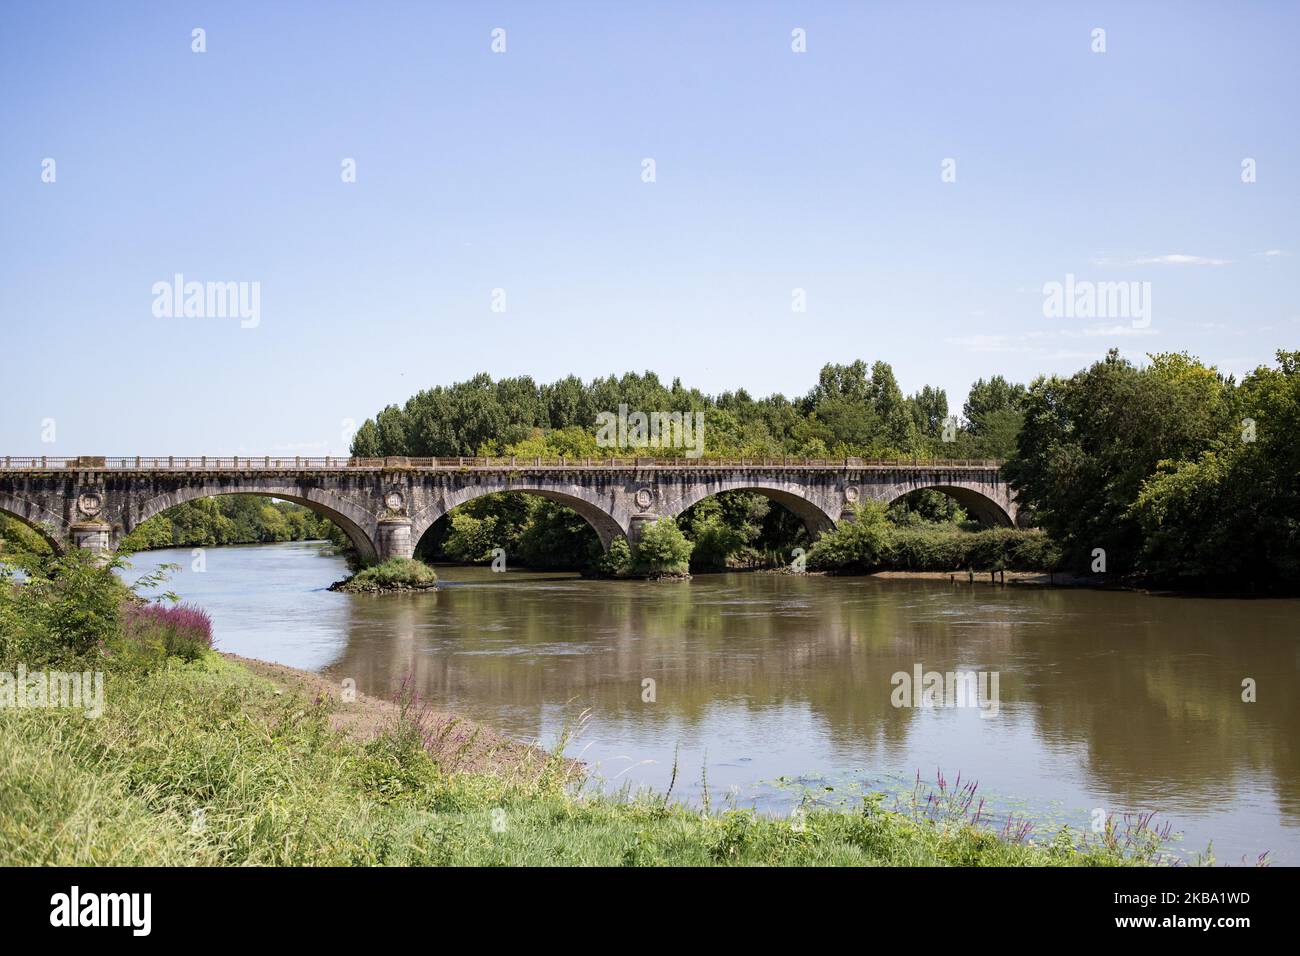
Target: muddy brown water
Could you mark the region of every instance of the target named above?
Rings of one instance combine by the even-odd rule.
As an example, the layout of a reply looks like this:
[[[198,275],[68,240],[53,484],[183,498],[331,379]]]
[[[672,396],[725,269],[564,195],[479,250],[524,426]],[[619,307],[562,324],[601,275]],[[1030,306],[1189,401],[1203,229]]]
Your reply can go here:
[[[221,649],[355,680],[362,691],[383,696],[408,673],[437,707],[470,715],[510,735],[551,744],[566,727],[581,730],[567,750],[586,761],[606,786],[667,790],[676,761],[674,796],[713,804],[786,814],[802,800],[853,807],[864,792],[882,790],[906,800],[916,775],[978,781],[987,817],[1027,816],[1048,836],[1061,823],[1087,828],[1099,809],[1111,814],[1154,812],[1180,835],[1171,848],[1190,857],[1212,841],[1219,863],[1251,862],[1265,850],[1278,863],[1300,864],[1300,601],[1212,599],[926,581],[749,574],[701,575],[688,582],[595,582],[570,574],[443,567],[437,593],[379,596],[338,594],[324,590],[346,570],[317,543],[207,549],[200,574],[188,549],[147,553],[133,559],[139,572],[169,561],[181,565],[169,587],[210,611]],[[974,698],[952,693],[926,708],[920,686],[910,706],[896,706],[919,666],[922,674],[975,673]],[[1242,701],[1246,679],[1256,681],[1256,703]]]

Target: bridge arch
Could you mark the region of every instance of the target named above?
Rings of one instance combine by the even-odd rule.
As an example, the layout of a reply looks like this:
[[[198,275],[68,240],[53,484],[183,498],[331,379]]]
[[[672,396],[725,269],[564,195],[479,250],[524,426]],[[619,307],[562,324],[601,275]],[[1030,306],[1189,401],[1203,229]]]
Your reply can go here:
[[[936,483],[923,483],[896,485],[885,491],[880,500],[887,506],[916,491],[925,490],[938,491],[952,498],[980,523],[990,527],[1017,527],[1016,509],[1006,493],[983,483],[958,480]]]
[[[563,490],[538,483],[511,482],[504,484],[473,484],[447,491],[412,516],[411,541],[417,551],[421,540],[434,524],[458,507],[478,498],[492,494],[517,493],[540,497],[566,506],[583,518],[595,531],[605,551],[615,539],[627,535],[630,517],[611,503],[612,498],[578,485],[568,485]]]
[[[176,506],[198,499],[228,495],[253,495],[286,500],[303,506],[333,522],[345,533],[363,561],[370,564],[378,559],[375,543],[376,518],[366,510],[342,497],[314,487],[304,487],[294,484],[267,483],[259,481],[251,484],[231,486],[187,485],[164,492],[148,499],[141,504],[131,526],[124,530],[128,533],[148,519]]]
[[[749,492],[760,494],[781,505],[802,520],[813,538],[835,527],[839,515],[832,515],[825,504],[807,496],[801,485],[776,481],[766,481],[749,476],[740,476],[733,478],[712,478],[706,482],[692,483],[664,514],[676,518],[698,502],[722,492],[732,491]]]
[[[57,555],[65,550],[68,533],[67,525],[62,517],[29,501],[0,491],[0,513],[13,517],[41,536]]]

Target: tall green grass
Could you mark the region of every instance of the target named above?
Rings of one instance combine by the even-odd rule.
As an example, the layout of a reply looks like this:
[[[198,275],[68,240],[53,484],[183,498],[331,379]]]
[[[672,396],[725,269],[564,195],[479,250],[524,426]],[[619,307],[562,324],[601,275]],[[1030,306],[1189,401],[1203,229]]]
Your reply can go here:
[[[109,672],[104,716],[91,721],[75,711],[0,709],[0,864],[319,865],[426,864],[491,865],[1109,865],[1156,861],[1153,849],[1084,842],[1067,830],[1048,844],[1031,845],[1020,833],[995,833],[959,813],[897,813],[870,799],[856,813],[815,810],[784,820],[737,810],[708,815],[659,797],[614,797],[575,790],[566,762],[556,757],[537,774],[465,773],[437,763],[426,750],[419,727],[402,722],[370,742],[355,742],[329,730],[327,704],[284,693],[238,664],[208,653],[192,664],[174,660],[150,672]]]

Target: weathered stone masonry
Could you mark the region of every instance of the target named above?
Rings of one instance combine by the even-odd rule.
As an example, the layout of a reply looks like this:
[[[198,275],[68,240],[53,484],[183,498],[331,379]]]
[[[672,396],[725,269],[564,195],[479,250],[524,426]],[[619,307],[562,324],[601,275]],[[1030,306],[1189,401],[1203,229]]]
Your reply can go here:
[[[425,532],[452,509],[484,494],[513,491],[539,495],[569,506],[592,525],[606,549],[617,536],[635,540],[645,522],[676,516],[706,497],[722,491],[744,490],[762,493],[796,513],[815,535],[851,518],[854,504],[871,499],[887,503],[917,489],[932,488],[949,494],[986,525],[1018,525],[1019,510],[995,463],[937,463],[862,465],[852,460],[842,463],[713,464],[708,461],[509,465],[483,464],[408,467],[393,459],[383,463],[337,461],[332,464],[278,467],[258,458],[228,466],[163,464],[157,467],[131,467],[131,459],[112,459],[112,467],[81,467],[82,458],[50,464],[28,458],[21,467],[0,461],[0,508],[40,531],[55,548],[85,547],[100,551],[116,549],[122,538],[145,520],[183,502],[224,494],[257,494],[295,501],[338,523],[367,561],[411,554]]]

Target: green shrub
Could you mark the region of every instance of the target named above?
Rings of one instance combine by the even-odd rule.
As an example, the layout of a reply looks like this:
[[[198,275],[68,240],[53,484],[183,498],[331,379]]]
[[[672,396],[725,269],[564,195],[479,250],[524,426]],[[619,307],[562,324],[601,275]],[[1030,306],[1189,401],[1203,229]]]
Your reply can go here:
[[[721,514],[710,514],[695,524],[690,562],[692,567],[705,570],[724,570],[727,566],[729,557],[742,551],[748,544],[747,536],[742,530],[728,524]]]
[[[974,570],[979,571],[1052,571],[1060,565],[1060,554],[1044,531],[996,528],[972,532],[934,528],[899,528],[893,534],[885,563],[890,569],[924,571]]]
[[[889,547],[891,532],[884,506],[877,502],[865,502],[857,508],[853,520],[842,523],[836,528],[823,534],[808,552],[807,565],[810,570],[850,570],[869,571],[879,567]]]
[[[618,576],[624,576],[630,574],[633,569],[633,560],[630,546],[626,538],[617,537],[611,543],[607,551],[598,561],[597,568],[601,573]]]
[[[977,531],[964,531],[950,524],[899,526],[892,523],[875,503],[859,508],[856,519],[822,535],[807,554],[809,570],[850,571],[890,570],[913,571],[1018,571],[1035,572],[1056,570],[1061,563],[1060,552],[1044,531],[1008,528],[988,528]]]
[[[493,548],[498,547],[498,519],[495,515],[479,518],[464,512],[456,512],[450,516],[451,530],[444,544],[444,549],[448,557],[457,562],[472,564],[483,564],[491,561]]]
[[[673,519],[664,517],[643,527],[640,539],[633,553],[633,565],[635,572],[643,574],[684,574],[688,572],[693,545],[684,535]]]
[[[22,659],[31,665],[94,653],[119,631],[119,608],[129,590],[113,572],[119,561],[103,562],[85,550],[74,549],[65,555],[37,555],[15,556],[7,563],[0,563],[0,660]]]

